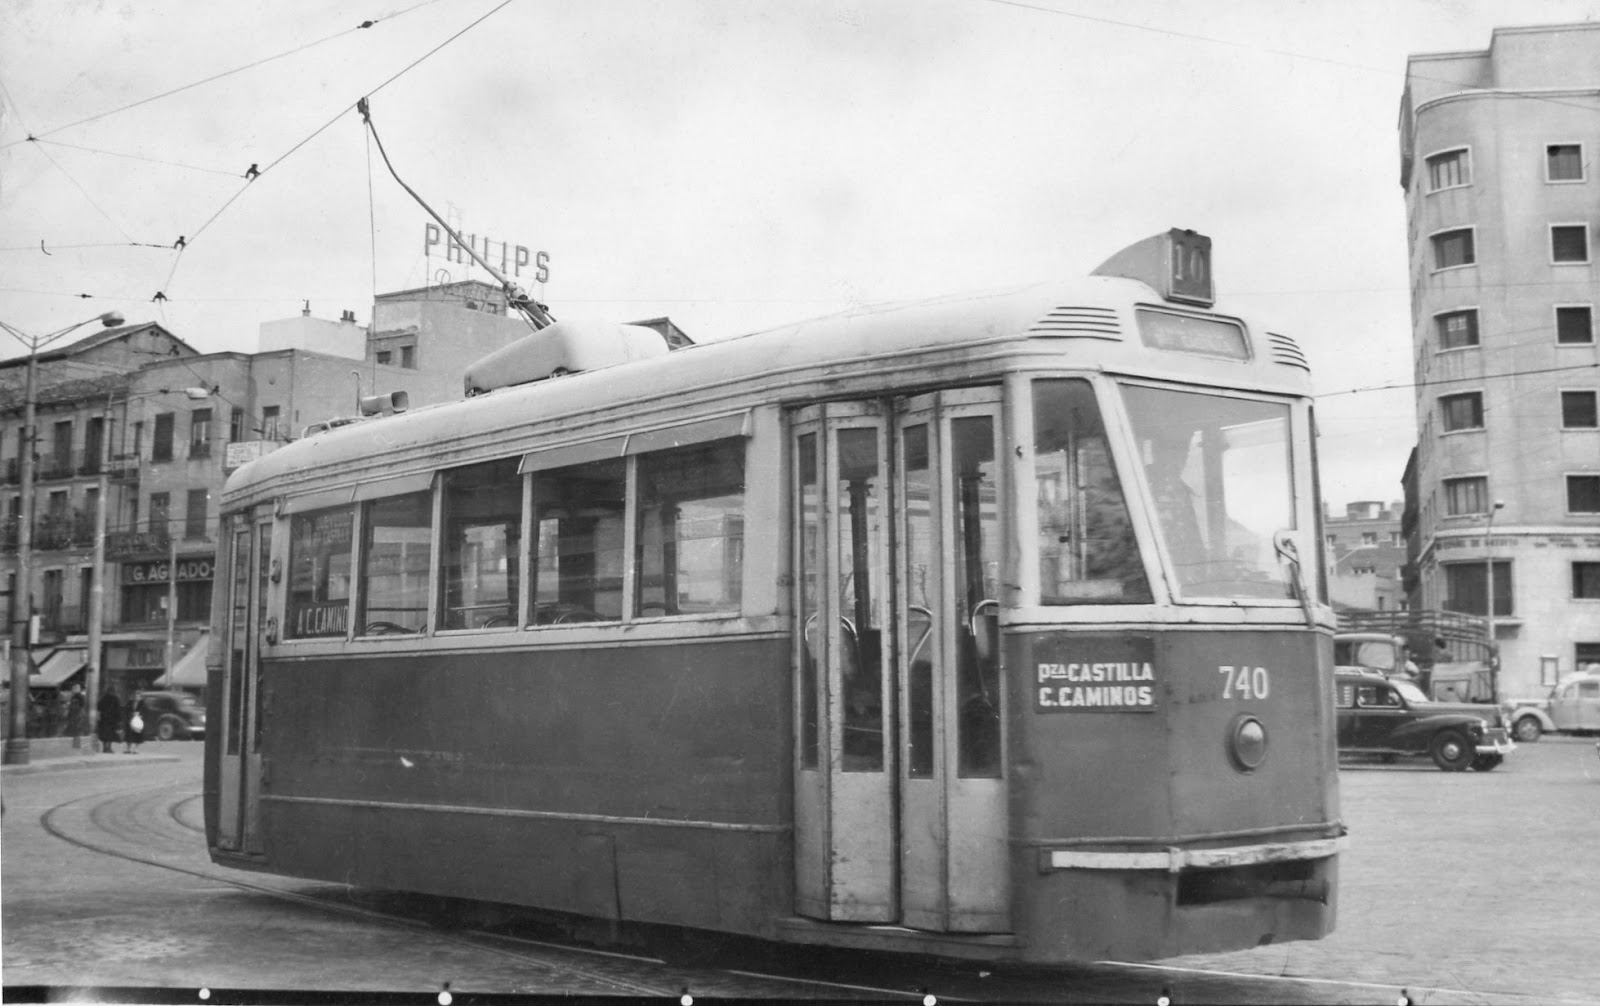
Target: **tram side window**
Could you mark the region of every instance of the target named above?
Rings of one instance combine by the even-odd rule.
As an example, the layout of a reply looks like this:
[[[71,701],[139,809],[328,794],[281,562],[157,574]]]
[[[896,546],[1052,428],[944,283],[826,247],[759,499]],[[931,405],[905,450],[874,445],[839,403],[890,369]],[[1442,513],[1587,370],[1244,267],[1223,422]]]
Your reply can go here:
[[[534,476],[534,516],[536,535],[534,562],[534,624],[567,624],[621,619],[625,521],[626,471],[624,459],[618,458],[538,472]]]
[[[348,506],[299,514],[291,516],[288,599],[285,636],[289,638],[342,637],[347,633],[349,612],[353,509]]]
[[[1133,530],[1125,495],[1111,456],[1104,427],[1091,383],[1080,379],[1053,379],[1034,382],[1035,473],[1041,601],[1046,604],[1150,603],[1152,597]]]
[[[650,453],[639,457],[637,551],[637,613],[643,617],[697,613],[737,612],[740,608],[744,543],[745,441],[738,438]]]
[[[515,627],[518,608],[518,568],[522,513],[522,479],[518,472],[519,458],[508,458],[446,471],[443,475],[442,629]]]
[[[366,502],[363,517],[363,537],[357,615],[358,634],[369,635],[424,632],[427,624],[432,532],[432,492],[422,491]]]

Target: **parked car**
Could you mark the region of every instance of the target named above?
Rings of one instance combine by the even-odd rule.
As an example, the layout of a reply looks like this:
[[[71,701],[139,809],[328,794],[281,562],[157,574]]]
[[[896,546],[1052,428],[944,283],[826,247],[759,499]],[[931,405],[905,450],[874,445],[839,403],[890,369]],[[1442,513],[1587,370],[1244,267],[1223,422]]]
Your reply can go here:
[[[1428,755],[1442,771],[1462,771],[1469,767],[1482,772],[1494,769],[1515,746],[1508,733],[1502,710],[1496,705],[1435,702],[1410,681],[1367,672],[1342,669],[1335,672],[1338,744],[1340,752],[1375,754],[1389,762],[1402,755]]]
[[[145,725],[144,736],[148,739],[168,740],[177,739],[201,739],[205,736],[206,716],[203,706],[190,694],[174,691],[143,692],[139,707]]]
[[[1572,676],[1556,685],[1545,698],[1512,700],[1510,713],[1513,735],[1518,741],[1536,742],[1544,732],[1552,732],[1580,734],[1600,730],[1600,674],[1584,672]]]

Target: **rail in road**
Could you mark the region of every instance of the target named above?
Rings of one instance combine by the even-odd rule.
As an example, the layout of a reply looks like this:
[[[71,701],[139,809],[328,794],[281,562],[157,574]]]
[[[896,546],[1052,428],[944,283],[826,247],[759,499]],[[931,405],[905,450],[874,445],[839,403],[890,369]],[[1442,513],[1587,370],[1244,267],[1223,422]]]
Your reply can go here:
[[[319,933],[324,946],[300,947],[312,960],[319,953],[348,955],[341,939],[368,955],[368,970],[295,971],[287,962],[273,973],[271,941],[286,928],[261,924],[252,947],[227,962],[182,963],[182,978],[231,983],[213,1001],[243,998],[264,987],[438,994],[447,981],[418,981],[403,963],[434,962],[460,998],[475,992],[594,995],[676,1000],[692,998],[948,1001],[995,999],[1112,1002],[1376,1002],[1453,1003],[1593,1001],[1581,993],[1506,969],[1503,981],[1472,975],[1470,982],[1429,983],[1440,971],[1419,961],[1377,961],[1376,970],[1352,967],[1333,941],[1152,964],[1105,962],[1062,968],[991,966],[732,941],[676,947],[691,950],[692,965],[677,953],[619,953],[509,925],[482,926],[441,918],[440,902],[231,870],[211,864],[205,855],[196,772],[169,771],[165,783],[144,772],[131,788],[125,771],[94,774],[117,779],[37,810],[37,825],[52,843],[136,868],[162,871],[182,884],[226,889],[253,918],[279,910],[293,913],[291,931]],[[148,970],[118,970],[114,948],[120,937],[101,926],[81,950],[90,960],[65,976],[28,952],[30,921],[7,909],[5,937],[7,1000],[31,981],[53,985],[140,985]],[[1448,777],[1428,769],[1352,769],[1345,776],[1359,850],[1361,806],[1393,815],[1397,791],[1440,785],[1442,793],[1474,804],[1480,796],[1459,787],[1483,776]],[[165,947],[154,921],[144,932],[125,936],[146,958]],[[12,796],[20,785],[44,785],[26,777],[8,781],[7,845],[19,824]],[[1425,979],[1415,983],[1383,981],[1396,970]],[[163,992],[184,992],[187,1001],[198,1002],[199,987],[171,988]],[[1346,865],[1347,906],[1366,884],[1351,885]],[[1548,745],[1537,759],[1559,761],[1562,751]],[[1492,911],[1476,924],[1492,941]],[[1465,881],[1483,894],[1481,879]],[[1573,794],[1592,802],[1593,791]],[[1347,912],[1340,929],[1353,925]]]

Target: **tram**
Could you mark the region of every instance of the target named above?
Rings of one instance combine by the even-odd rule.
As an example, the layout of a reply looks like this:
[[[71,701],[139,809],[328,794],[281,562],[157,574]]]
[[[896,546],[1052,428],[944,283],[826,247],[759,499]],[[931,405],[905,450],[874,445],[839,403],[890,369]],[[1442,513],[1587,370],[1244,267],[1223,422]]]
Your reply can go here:
[[[1117,252],[1091,275],[1010,291],[861,309],[728,340],[671,349],[647,328],[555,322],[467,372],[468,398],[315,432],[241,467],[224,488],[205,777],[206,837],[215,862],[242,869],[783,941],[1024,962],[1149,959],[1324,937],[1335,925],[1338,854],[1347,842],[1338,806],[1331,646],[1308,362],[1293,340],[1215,298],[1208,237],[1176,229]]]

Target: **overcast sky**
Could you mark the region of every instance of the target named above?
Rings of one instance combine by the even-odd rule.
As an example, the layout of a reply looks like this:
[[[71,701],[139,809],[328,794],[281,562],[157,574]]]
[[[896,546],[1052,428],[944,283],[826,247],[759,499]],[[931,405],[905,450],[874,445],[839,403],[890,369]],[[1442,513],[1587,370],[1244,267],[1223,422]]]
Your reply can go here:
[[[1493,27],[1595,20],[1600,0],[1076,0],[582,0],[418,0],[225,2],[210,0],[6,0],[0,21],[0,320],[39,336],[107,310],[163,325],[201,351],[255,350],[259,323],[301,313],[369,320],[373,294],[482,274],[425,249],[426,214],[387,174],[353,104],[362,96],[399,175],[465,232],[549,255],[549,282],[536,286],[531,261],[520,277],[556,316],[631,320],[668,315],[698,341],[726,337],[859,304],[1010,286],[1085,273],[1121,246],[1176,225],[1211,235],[1218,287],[1296,337],[1315,367],[1327,499],[1399,499],[1399,476],[1415,435],[1411,390],[1368,390],[1411,380],[1405,227],[1395,123],[1408,53],[1487,49]]]

